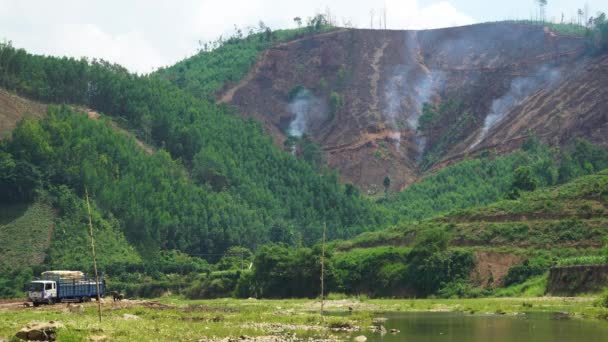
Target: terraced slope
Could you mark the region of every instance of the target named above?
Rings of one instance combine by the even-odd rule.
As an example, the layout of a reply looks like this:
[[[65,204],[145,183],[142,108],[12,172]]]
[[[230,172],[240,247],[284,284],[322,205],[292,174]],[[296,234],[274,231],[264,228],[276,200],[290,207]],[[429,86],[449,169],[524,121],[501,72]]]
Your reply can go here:
[[[560,186],[523,194],[520,199],[500,201],[488,206],[456,211],[441,217],[400,226],[385,231],[365,233],[353,239],[335,243],[334,247],[339,253],[357,249],[364,249],[388,246],[408,247],[412,245],[417,235],[424,231],[439,229],[446,230],[451,236],[449,244],[453,247],[474,250],[477,260],[476,270],[479,283],[487,280],[491,272],[494,280],[498,283],[510,267],[524,259],[528,255],[545,252],[555,255],[562,253],[574,255],[597,251],[604,246],[608,231],[608,169],[597,174],[581,177],[569,183]]]

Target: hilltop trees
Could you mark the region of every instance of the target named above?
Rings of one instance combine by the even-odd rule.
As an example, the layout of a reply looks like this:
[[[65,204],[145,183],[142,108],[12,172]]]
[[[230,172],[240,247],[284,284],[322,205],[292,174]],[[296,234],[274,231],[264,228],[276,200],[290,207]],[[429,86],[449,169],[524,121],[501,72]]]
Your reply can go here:
[[[196,55],[179,62],[169,68],[162,68],[154,73],[152,77],[167,80],[192,94],[197,98],[214,99],[218,92],[228,83],[237,82],[247,73],[262,51],[274,44],[299,37],[305,35],[332,30],[333,26],[324,14],[319,14],[308,19],[305,27],[301,27],[304,18],[295,17],[294,22],[298,25],[298,29],[286,30],[273,30],[262,22],[257,28],[251,28],[246,37],[239,37],[238,34],[228,39],[219,39],[211,43],[200,44],[206,48],[200,50]]]
[[[544,22],[546,18],[545,10],[548,3],[548,1],[546,0],[535,0],[539,7],[539,21]]]
[[[605,13],[599,13],[597,17],[588,19],[592,24],[592,28],[587,31],[588,43],[591,51],[598,54],[608,52],[608,21]]]

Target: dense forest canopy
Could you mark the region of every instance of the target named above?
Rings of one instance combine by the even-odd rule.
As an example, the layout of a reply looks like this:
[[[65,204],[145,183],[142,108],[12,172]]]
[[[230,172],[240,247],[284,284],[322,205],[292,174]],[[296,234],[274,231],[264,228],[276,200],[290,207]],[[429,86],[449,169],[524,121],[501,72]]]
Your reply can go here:
[[[12,139],[3,144],[5,165],[30,168],[31,172],[13,172],[17,177],[32,176],[26,188],[20,179],[4,178],[5,186],[17,190],[3,194],[6,200],[31,200],[35,189],[65,184],[81,195],[85,185],[90,187],[92,197],[106,210],[119,218],[129,240],[136,244],[151,242],[154,247],[178,248],[191,253],[221,252],[231,245],[244,244],[253,247],[271,239],[286,238],[291,243],[309,244],[319,239],[321,226],[324,221],[333,228],[329,237],[345,237],[384,224],[384,216],[375,205],[339,183],[337,175],[329,171],[319,174],[313,166],[276,148],[257,123],[234,116],[227,109],[194,97],[163,80],[131,74],[121,67],[103,62],[36,56],[5,44],[0,47],[1,85],[18,93],[47,102],[83,105],[111,116],[133,131],[141,139],[160,150],[149,157],[132,142],[102,123],[93,122],[65,107],[52,109],[44,121],[23,121],[15,131]],[[279,237],[271,237],[269,232],[283,232]]]

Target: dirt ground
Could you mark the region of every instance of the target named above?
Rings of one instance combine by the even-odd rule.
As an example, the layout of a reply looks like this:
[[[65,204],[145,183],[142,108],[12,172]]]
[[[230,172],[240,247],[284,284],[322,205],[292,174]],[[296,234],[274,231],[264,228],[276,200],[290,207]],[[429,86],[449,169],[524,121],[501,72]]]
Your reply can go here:
[[[42,117],[46,112],[46,105],[38,102],[25,99],[0,88],[0,139],[6,137],[10,132],[23,117]]]
[[[97,303],[95,300],[85,303],[60,303],[52,305],[42,305],[38,307],[34,307],[24,299],[0,299],[0,310],[41,310],[39,311],[48,310],[52,310],[54,311],[63,309],[67,310],[69,306],[78,305],[97,307]],[[126,308],[136,306],[140,306],[152,308],[172,308],[172,306],[154,301],[144,300],[131,300],[127,299],[115,302],[110,298],[101,298],[102,306],[102,310],[107,309],[115,309]]]
[[[502,253],[490,251],[476,251],[475,256],[476,262],[475,267],[471,272],[470,278],[474,283],[483,287],[495,287],[499,286],[510,268],[521,261],[525,256],[506,253]]]

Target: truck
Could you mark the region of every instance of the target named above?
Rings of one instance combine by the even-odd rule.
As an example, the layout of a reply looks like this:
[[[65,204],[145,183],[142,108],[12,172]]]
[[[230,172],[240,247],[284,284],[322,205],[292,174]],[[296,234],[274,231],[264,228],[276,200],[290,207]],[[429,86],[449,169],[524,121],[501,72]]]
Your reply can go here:
[[[43,273],[41,278],[30,282],[27,293],[29,302],[33,303],[33,307],[42,304],[53,304],[63,302],[86,302],[91,300],[91,298],[97,298],[98,292],[98,288],[97,283],[94,277],[87,277],[82,272],[74,271],[49,271]],[[99,298],[105,297],[105,281],[102,275],[99,279]]]

